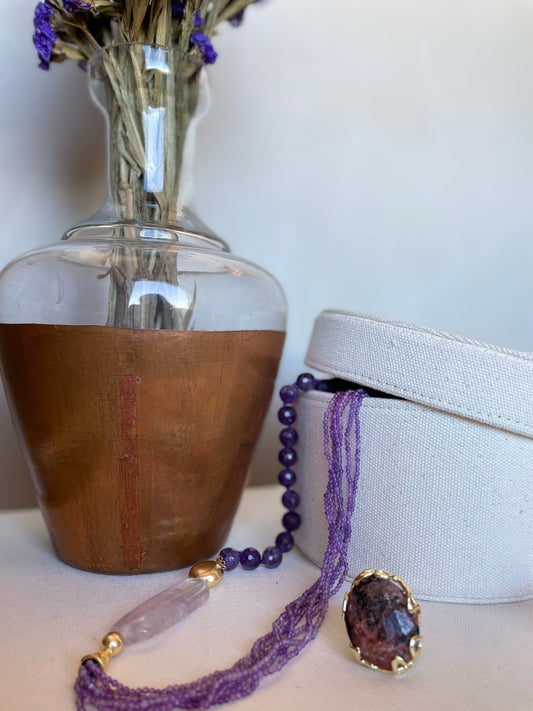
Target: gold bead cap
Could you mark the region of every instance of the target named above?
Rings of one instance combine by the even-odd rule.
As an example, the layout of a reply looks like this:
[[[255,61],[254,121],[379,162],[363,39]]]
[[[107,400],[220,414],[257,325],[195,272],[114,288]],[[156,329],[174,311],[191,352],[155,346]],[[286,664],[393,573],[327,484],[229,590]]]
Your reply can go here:
[[[221,582],[225,569],[225,563],[220,557],[215,561],[203,561],[195,564],[189,571],[189,577],[203,579],[209,588],[214,587]]]
[[[87,655],[81,660],[81,665],[90,660],[97,662],[103,671],[105,671],[110,660],[120,654],[125,646],[121,635],[117,632],[111,632],[104,637],[102,641],[100,650],[95,653]]]

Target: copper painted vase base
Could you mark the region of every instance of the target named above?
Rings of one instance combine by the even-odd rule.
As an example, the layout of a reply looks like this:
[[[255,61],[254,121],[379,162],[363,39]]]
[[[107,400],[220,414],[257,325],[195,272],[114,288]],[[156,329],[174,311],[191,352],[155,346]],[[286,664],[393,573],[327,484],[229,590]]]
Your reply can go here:
[[[189,332],[126,329],[94,326],[63,326],[24,324],[0,324],[0,351],[5,388],[42,511],[58,556],[73,566],[96,572],[137,574],[174,569],[214,555],[224,542],[240,499],[253,449],[267,410],[284,341],[284,332],[268,331]]]

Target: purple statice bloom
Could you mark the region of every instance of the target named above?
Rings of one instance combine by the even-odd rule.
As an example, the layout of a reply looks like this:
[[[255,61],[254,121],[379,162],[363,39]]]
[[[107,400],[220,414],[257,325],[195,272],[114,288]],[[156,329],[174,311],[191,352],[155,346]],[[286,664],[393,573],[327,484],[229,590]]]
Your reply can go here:
[[[218,55],[214,49],[210,40],[207,36],[198,31],[196,31],[191,34],[190,41],[200,49],[206,64],[212,64],[215,62]]]
[[[91,10],[91,2],[85,2],[82,0],[62,0],[64,8],[69,12],[73,13],[79,10]]]
[[[34,20],[35,32],[33,36],[33,41],[40,59],[40,68],[48,70],[52,52],[58,38],[53,29],[51,23],[53,16],[53,7],[48,0],[41,2],[36,6]]]
[[[241,25],[243,21],[245,10],[247,8],[244,8],[241,10],[232,17],[228,19],[228,21],[232,26],[237,27]],[[261,2],[261,0],[253,0],[254,3]]]
[[[237,27],[241,25],[243,21],[245,9],[241,9],[237,14],[232,17],[228,19],[228,21],[232,26]]]
[[[172,0],[171,6],[172,16],[174,18],[183,18],[185,10],[185,2],[179,2]],[[199,12],[195,11],[194,24],[196,26],[200,26],[203,24],[203,20]]]
[[[34,24],[39,21],[46,20],[52,17],[53,13],[53,8],[49,0],[45,0],[45,1],[38,4],[35,9]]]

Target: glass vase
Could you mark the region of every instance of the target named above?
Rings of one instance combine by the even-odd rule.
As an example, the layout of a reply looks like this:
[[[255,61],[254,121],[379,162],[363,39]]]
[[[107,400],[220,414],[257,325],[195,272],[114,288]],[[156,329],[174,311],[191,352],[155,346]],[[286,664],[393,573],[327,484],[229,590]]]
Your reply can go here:
[[[54,547],[64,561],[82,569],[110,573],[144,573],[178,568],[213,555],[224,543],[241,495],[254,446],[270,400],[285,336],[286,308],[283,292],[272,276],[254,264],[231,255],[226,244],[200,221],[190,207],[195,128],[209,101],[204,68],[174,48],[122,44],[103,49],[89,64],[91,93],[106,114],[109,132],[107,202],[93,218],[67,231],[60,243],[28,253],[8,265],[0,275],[0,358],[5,388],[16,429]]]

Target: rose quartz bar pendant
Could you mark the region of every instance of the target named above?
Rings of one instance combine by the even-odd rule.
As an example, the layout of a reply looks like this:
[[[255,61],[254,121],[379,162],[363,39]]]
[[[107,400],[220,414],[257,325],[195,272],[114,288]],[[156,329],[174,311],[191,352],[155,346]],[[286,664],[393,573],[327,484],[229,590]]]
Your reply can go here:
[[[209,596],[209,589],[207,583],[203,579],[189,577],[157,594],[126,614],[111,627],[112,631],[120,634],[125,645],[142,642],[162,632],[181,621],[206,602]]]
[[[153,596],[125,615],[113,625],[112,631],[104,637],[99,651],[85,656],[81,661],[82,665],[89,661],[96,662],[104,672],[110,660],[120,654],[125,646],[147,640],[178,623],[206,602],[209,596],[209,588],[216,586],[222,579],[225,568],[225,561],[218,557],[216,561],[205,561],[195,564],[189,572],[189,577]]]

